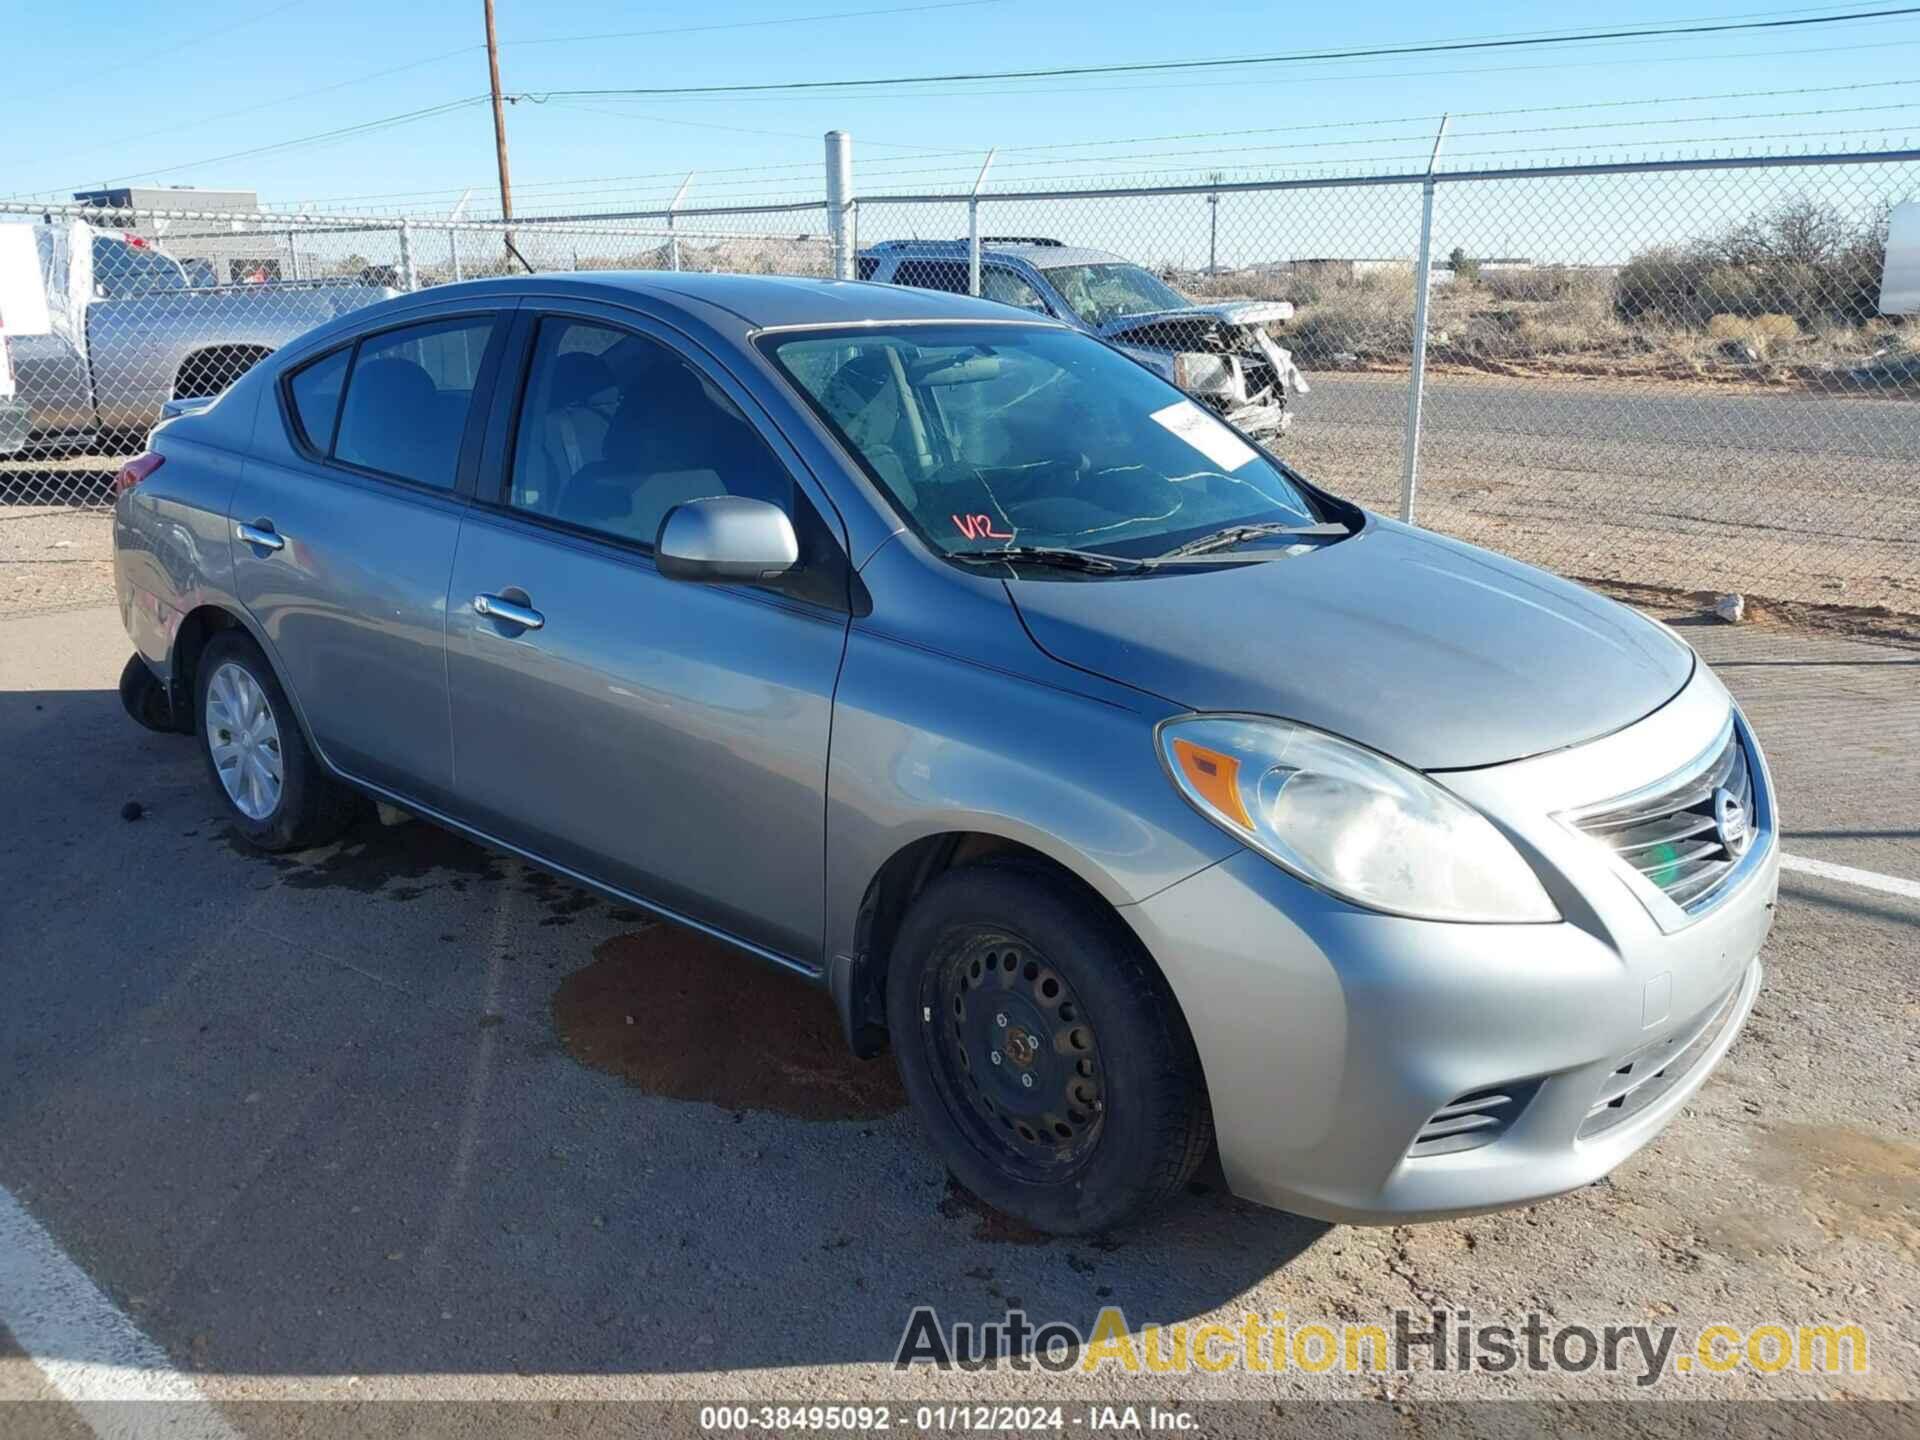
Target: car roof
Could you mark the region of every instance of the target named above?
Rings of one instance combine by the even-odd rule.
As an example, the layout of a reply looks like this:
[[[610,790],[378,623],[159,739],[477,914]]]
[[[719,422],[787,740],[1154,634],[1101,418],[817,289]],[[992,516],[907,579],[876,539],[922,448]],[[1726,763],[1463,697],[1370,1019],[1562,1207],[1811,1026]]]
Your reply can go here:
[[[1010,320],[1008,307],[995,301],[887,284],[783,276],[659,271],[596,271],[543,273],[441,286],[416,293],[419,298],[456,298],[508,290],[511,294],[570,296],[619,304],[643,296],[655,312],[696,311],[705,322],[740,332],[796,326],[926,321]],[[1020,317],[1031,322],[1047,323],[1043,317]]]

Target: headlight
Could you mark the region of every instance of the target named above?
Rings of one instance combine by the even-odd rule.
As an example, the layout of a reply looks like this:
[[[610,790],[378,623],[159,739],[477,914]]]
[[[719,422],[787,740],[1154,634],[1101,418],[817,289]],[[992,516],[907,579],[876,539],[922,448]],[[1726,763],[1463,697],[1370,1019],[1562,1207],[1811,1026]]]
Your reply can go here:
[[[1201,352],[1185,352],[1174,355],[1174,384],[1191,394],[1234,394],[1236,387],[1236,371],[1231,357]]]
[[[1199,811],[1241,841],[1300,878],[1364,907],[1426,919],[1481,922],[1552,922],[1561,917],[1528,863],[1486,818],[1417,772],[1334,736],[1278,720],[1197,717],[1166,722],[1159,729],[1159,743],[1170,777]]]

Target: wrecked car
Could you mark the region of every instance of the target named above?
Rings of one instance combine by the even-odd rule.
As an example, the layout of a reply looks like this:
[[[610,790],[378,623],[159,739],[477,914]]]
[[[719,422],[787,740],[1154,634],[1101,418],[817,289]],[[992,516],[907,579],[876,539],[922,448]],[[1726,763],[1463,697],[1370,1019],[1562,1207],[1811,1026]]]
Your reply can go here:
[[[1229,301],[1196,305],[1143,267],[1104,251],[1069,246],[1045,237],[989,237],[981,243],[980,296],[1061,320],[1109,342],[1250,435],[1261,439],[1284,433],[1293,421],[1288,399],[1310,391],[1290,352],[1273,339],[1268,328],[1292,319],[1295,307],[1285,301]],[[886,241],[868,248],[858,256],[858,278],[959,294],[972,293],[969,242]]]

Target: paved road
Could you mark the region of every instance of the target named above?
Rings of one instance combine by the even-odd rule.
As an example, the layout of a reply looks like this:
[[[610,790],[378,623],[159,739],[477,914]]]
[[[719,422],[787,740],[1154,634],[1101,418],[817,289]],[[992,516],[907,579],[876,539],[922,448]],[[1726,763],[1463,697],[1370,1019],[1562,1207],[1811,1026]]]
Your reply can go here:
[[[1384,1318],[1391,1307],[1465,1306],[1492,1321],[1536,1309],[1593,1323],[1860,1320],[1874,1335],[1872,1374],[1670,1377],[1662,1394],[1920,1397],[1920,1091],[1914,983],[1920,904],[1790,875],[1752,1028],[1670,1134],[1600,1186],[1516,1213],[1392,1231],[1328,1227],[1256,1209],[1202,1187],[1151,1228],[1092,1241],[1034,1243],[958,1195],[922,1144],[886,1066],[845,1059],[818,994],[425,827],[362,828],[340,847],[277,861],[237,849],[222,825],[189,740],[142,733],[121,715],[111,687],[127,649],[109,610],[0,620],[0,744],[8,774],[0,821],[0,1181],[136,1325],[223,1403],[275,1396],[800,1399],[1128,1394],[1136,1398],[1640,1395],[1628,1376],[1243,1374],[1129,1381],[889,1370],[909,1307],[930,1300],[949,1318],[996,1318],[1010,1305],[1087,1324],[1109,1302],[1140,1323],[1281,1310],[1299,1321]],[[1920,652],[1756,630],[1695,629],[1772,746],[1795,848],[1835,861],[1920,877],[1920,767],[1912,743]],[[242,1431],[269,1434],[273,1421],[227,1405]],[[21,1368],[0,1336],[0,1384]]]
[[[1576,438],[1689,447],[1726,447],[1819,456],[1920,460],[1920,393],[1909,390],[1904,397],[1853,394],[1824,396],[1799,392],[1752,394],[1705,386],[1618,384],[1569,378],[1543,381],[1437,375],[1430,380],[1422,419],[1429,439],[1442,445],[1455,436],[1497,434],[1559,439]],[[1324,423],[1399,427],[1405,422],[1407,391],[1405,379],[1327,373],[1309,376],[1312,393],[1298,401],[1300,426]]]

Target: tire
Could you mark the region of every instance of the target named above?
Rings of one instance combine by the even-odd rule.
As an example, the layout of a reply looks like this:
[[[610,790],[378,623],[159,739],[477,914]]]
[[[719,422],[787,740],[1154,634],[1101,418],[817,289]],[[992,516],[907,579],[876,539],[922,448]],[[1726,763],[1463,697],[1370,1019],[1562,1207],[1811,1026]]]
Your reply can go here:
[[[174,721],[166,687],[154,675],[137,651],[130,658],[123,670],[119,683],[119,696],[127,714],[146,729],[163,733],[174,733],[179,728]]]
[[[1095,899],[1048,875],[1016,866],[985,864],[947,872],[922,891],[903,922],[885,978],[889,1029],[904,1087],[941,1157],[959,1181],[983,1201],[1045,1232],[1066,1235],[1102,1231],[1136,1218],[1181,1191],[1212,1145],[1212,1120],[1197,1052],[1170,990],[1132,935]]]
[[[326,774],[308,746],[289,701],[260,648],[245,632],[232,628],[216,635],[201,652],[195,672],[194,724],[209,777],[235,829],[248,844],[266,852],[279,852],[313,847],[334,838],[353,818],[358,804],[354,793]],[[239,775],[237,797],[216,755],[227,761],[226,772]],[[266,720],[262,724],[256,698],[264,705]]]

